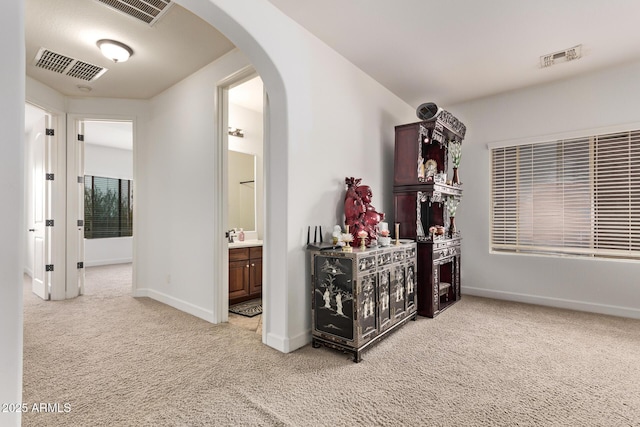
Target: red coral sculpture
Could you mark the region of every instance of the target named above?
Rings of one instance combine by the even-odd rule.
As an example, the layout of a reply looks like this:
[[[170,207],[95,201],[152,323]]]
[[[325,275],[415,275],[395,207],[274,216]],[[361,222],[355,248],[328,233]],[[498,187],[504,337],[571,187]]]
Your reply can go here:
[[[365,185],[360,185],[362,179],[358,178],[348,177],[344,180],[347,187],[344,206],[345,214],[345,224],[349,227],[349,231],[354,237],[354,242],[359,242],[358,232],[364,231],[367,233],[366,244],[370,245],[371,241],[377,234],[378,223],[384,219],[384,213],[377,212],[371,204],[372,193],[370,187]]]

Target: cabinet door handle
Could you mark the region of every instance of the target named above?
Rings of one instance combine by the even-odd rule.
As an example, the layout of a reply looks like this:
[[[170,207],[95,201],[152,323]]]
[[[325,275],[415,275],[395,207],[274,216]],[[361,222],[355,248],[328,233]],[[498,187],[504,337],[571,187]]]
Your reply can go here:
[[[254,267],[255,265],[256,264],[252,263],[251,266]]]
[[[248,265],[247,263],[246,268],[249,268],[249,264]]]

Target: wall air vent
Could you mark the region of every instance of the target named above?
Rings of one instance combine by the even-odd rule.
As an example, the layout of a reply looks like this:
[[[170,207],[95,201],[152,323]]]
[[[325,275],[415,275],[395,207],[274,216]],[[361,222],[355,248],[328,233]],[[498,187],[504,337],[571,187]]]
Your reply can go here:
[[[540,57],[541,68],[545,68],[559,63],[572,61],[580,58],[582,45],[578,45],[561,51],[546,55]]]
[[[95,0],[120,12],[152,26],[167,12],[172,4],[171,0]]]
[[[79,60],[53,52],[45,48],[41,47],[36,55],[34,59],[34,66],[58,73],[87,81],[94,81],[107,71],[107,69]]]

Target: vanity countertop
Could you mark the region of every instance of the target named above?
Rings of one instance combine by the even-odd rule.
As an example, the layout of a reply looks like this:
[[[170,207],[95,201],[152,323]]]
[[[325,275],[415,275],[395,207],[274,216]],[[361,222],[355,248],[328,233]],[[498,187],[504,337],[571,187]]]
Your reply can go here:
[[[263,245],[263,241],[261,240],[247,240],[243,241],[238,241],[231,243],[228,244],[228,249],[237,248],[254,247]]]

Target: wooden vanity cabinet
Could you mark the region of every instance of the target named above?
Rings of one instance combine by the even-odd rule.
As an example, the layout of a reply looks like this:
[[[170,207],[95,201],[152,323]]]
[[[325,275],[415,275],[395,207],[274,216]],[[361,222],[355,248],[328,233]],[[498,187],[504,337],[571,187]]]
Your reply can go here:
[[[229,304],[231,305],[248,300],[261,297],[262,283],[262,246],[254,246],[256,247],[235,248],[229,249]]]
[[[250,261],[249,284],[249,294],[252,298],[256,298],[261,296],[262,284],[262,247],[250,247],[249,250],[250,256],[249,261]]]

